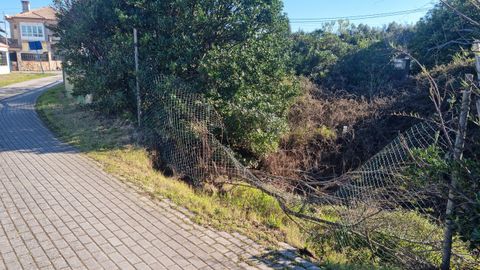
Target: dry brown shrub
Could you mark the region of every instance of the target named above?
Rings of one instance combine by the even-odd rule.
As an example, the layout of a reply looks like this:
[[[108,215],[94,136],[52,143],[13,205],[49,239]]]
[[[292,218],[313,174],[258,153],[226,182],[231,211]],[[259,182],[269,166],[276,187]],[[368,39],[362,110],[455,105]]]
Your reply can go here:
[[[293,179],[307,175],[317,180],[333,178],[359,166],[392,140],[400,132],[406,129],[414,123],[416,119],[394,116],[393,112],[409,112],[414,111],[424,103],[428,103],[424,95],[415,89],[415,84],[409,83],[408,87],[414,90],[408,93],[403,90],[398,90],[395,94],[391,94],[387,97],[375,97],[370,102],[364,98],[355,96],[341,91],[332,92],[321,89],[307,79],[302,79],[301,84],[304,91],[303,95],[291,109],[289,116],[290,132],[282,139],[280,151],[265,158],[262,162],[263,169],[273,174],[288,177]]]
[[[467,56],[458,55],[452,62],[446,65],[435,66],[432,70],[429,70],[430,75],[435,79],[440,89],[452,90],[453,89],[462,89],[461,82],[465,78],[465,74],[476,74],[475,65],[475,59]],[[415,76],[415,80],[417,83],[417,87],[421,89],[428,89],[430,85],[427,77],[424,73],[420,73]]]

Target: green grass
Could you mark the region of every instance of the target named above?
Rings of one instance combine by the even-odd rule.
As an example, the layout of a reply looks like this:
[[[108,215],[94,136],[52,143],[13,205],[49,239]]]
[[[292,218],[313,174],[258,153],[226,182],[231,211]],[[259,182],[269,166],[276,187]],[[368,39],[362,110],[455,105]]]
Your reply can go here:
[[[14,72],[9,74],[0,75],[0,87],[6,86],[12,84],[30,80],[46,77],[56,75],[52,73],[43,73],[45,74],[39,73],[22,73]]]

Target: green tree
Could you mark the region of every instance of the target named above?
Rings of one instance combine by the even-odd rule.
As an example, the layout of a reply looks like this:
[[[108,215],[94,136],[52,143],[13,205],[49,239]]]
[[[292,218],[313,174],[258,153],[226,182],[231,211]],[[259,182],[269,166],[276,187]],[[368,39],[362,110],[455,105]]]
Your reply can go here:
[[[202,63],[202,75],[205,75],[208,95],[224,118],[235,148],[249,151],[252,155],[262,155],[273,151],[278,147],[279,135],[283,134],[288,128],[286,118],[289,109],[297,93],[295,79],[286,72],[289,53],[286,43],[286,37],[275,34],[264,37],[260,39],[254,38],[248,40],[240,46],[224,47],[215,47],[207,55]],[[279,39],[285,42],[279,43]]]
[[[480,22],[480,14],[478,6],[475,2],[477,0],[448,0],[449,7],[442,3],[438,3],[429,13],[416,24],[414,36],[409,44],[409,48],[417,59],[424,65],[430,68],[436,65],[446,64],[452,61],[454,56],[463,50],[469,50],[474,39],[480,38],[480,28],[451,9],[452,6],[459,12],[479,22]]]
[[[394,56],[395,52],[385,41],[379,41],[369,44],[367,47],[358,49],[353,53],[348,55],[341,59],[334,69],[330,80],[330,84],[337,89],[345,89],[352,93],[359,95],[364,95],[371,98],[380,94],[388,88],[389,83],[396,72],[391,61]]]
[[[293,64],[297,74],[308,77],[318,84],[334,90],[346,90],[352,93],[373,97],[374,95],[381,94],[382,90],[387,87],[394,74],[393,66],[391,61],[395,53],[390,44],[392,43],[403,47],[410,39],[412,35],[411,27],[393,23],[383,28],[376,28],[361,24],[356,26],[345,21],[338,22],[326,24],[320,29],[311,33],[300,32],[292,34],[293,45]]]
[[[293,62],[297,74],[309,77],[318,83],[328,76],[331,70],[336,63],[354,49],[353,45],[346,42],[340,38],[340,36],[327,30],[318,30],[312,33],[305,33],[301,32],[292,34],[292,38],[294,43],[293,52]]]
[[[288,20],[282,12],[282,2],[278,0],[265,1],[259,0],[244,1],[236,0],[159,0],[155,1],[139,0],[89,0],[79,1],[57,0],[57,6],[60,12],[57,32],[61,39],[61,47],[65,53],[66,69],[72,76],[78,95],[92,91],[97,108],[117,113],[133,112],[135,108],[133,92],[133,49],[131,33],[133,26],[139,30],[143,87],[148,88],[149,82],[159,75],[176,77],[190,85],[195,92],[205,94],[224,118],[227,128],[227,133],[230,145],[249,155],[258,157],[276,149],[279,138],[286,129],[286,113],[297,92],[291,70],[287,67],[290,57],[290,50]],[[148,106],[148,94],[143,100]]]
[[[459,235],[462,240],[469,244],[469,248],[477,253],[480,251],[480,186],[479,182],[480,176],[480,163],[478,157],[479,144],[476,140],[478,135],[478,130],[474,133],[469,135],[473,137],[469,146],[470,148],[466,153],[466,158],[460,162],[456,162],[451,159],[445,157],[445,153],[440,150],[438,146],[433,145],[426,149],[413,149],[412,154],[418,161],[407,170],[412,184],[422,186],[429,184],[436,183],[439,187],[440,194],[429,198],[431,206],[436,215],[440,216],[445,219],[444,213],[448,196],[448,177],[455,169],[459,174],[458,185],[454,191],[455,197],[455,209],[453,218],[455,233]]]
[[[93,0],[75,1],[59,1],[56,4],[59,22],[53,29],[61,39],[58,45],[61,52],[64,57],[64,68],[75,87],[75,95],[93,94],[95,108],[110,114],[134,112],[135,107],[134,92],[131,86],[133,79],[132,39],[129,33],[131,28],[122,24],[118,12],[118,1],[97,1]]]

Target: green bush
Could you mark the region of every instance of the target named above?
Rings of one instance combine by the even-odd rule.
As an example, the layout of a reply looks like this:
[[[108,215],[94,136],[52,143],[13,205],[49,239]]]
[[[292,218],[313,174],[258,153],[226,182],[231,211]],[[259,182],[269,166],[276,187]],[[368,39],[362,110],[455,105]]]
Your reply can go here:
[[[345,90],[353,94],[371,97],[380,95],[387,90],[391,80],[395,78],[396,72],[391,61],[395,55],[395,51],[390,44],[401,46],[406,44],[412,34],[409,26],[403,26],[393,23],[385,28],[374,28],[361,24],[357,26],[346,22],[341,21],[337,23],[325,24],[322,28],[311,33],[300,32],[292,34],[293,46],[293,65],[297,75],[306,76],[318,84],[333,90]]]
[[[280,136],[287,129],[286,114],[297,93],[295,81],[287,64],[290,59],[290,50],[288,20],[282,12],[283,5],[280,0],[267,1],[209,0],[200,2],[192,0],[170,0],[166,1],[126,0],[77,1],[57,0],[56,5],[59,12],[59,24],[54,30],[61,39],[59,46],[65,58],[66,65],[65,70],[69,73],[75,88],[75,95],[93,94],[95,107],[107,113],[120,114],[127,112],[134,116],[136,110],[132,28],[138,28],[141,70],[142,76],[141,86],[148,88],[156,76],[175,76],[190,85],[193,92],[206,95],[225,120],[228,144],[248,156],[259,157],[276,150]],[[143,101],[148,104],[148,96],[144,92]]]
[[[429,68],[432,68],[437,65],[444,65],[450,63],[456,54],[464,50],[469,51],[473,40],[478,38],[480,34],[480,28],[463,18],[457,13],[442,3],[438,3],[428,14],[415,25],[415,34],[409,43],[408,46],[414,55],[421,63]],[[460,12],[479,22],[480,22],[480,12],[475,1],[455,0],[446,0],[449,4]]]
[[[327,268],[336,269],[343,269],[350,265],[364,269],[397,269],[400,264],[409,269],[432,269],[442,261],[441,246],[443,238],[443,228],[435,222],[414,210],[384,210],[353,228],[358,232],[368,232],[367,237],[354,233],[347,229],[343,230],[339,229],[330,230],[320,226],[315,229],[310,229],[309,246],[320,256],[320,260],[326,263]],[[467,249],[468,243],[457,237],[454,240],[454,253],[464,257],[454,257],[452,264],[453,269],[476,269],[473,265],[474,260]],[[329,213],[327,208],[325,213]],[[430,245],[423,244],[430,243]]]
[[[431,204],[436,206],[434,215],[442,216],[445,219],[444,213],[448,196],[448,187],[451,176],[455,170],[460,177],[457,181],[457,186],[454,197],[455,206],[454,215],[450,218],[454,221],[455,227],[455,232],[461,240],[467,243],[471,251],[480,252],[480,185],[478,181],[480,178],[480,164],[474,152],[468,150],[463,161],[457,162],[451,159],[445,158],[445,153],[440,150],[438,146],[434,145],[426,149],[413,149],[412,154],[417,160],[416,164],[409,168],[407,175],[411,178],[410,182],[420,186],[439,186],[442,193],[439,197],[434,197],[430,198]],[[478,145],[473,145],[472,150],[478,149]]]
[[[255,157],[263,156],[276,150],[281,136],[288,130],[286,118],[288,111],[298,94],[298,87],[295,78],[290,74],[286,64],[289,60],[289,53],[285,33],[277,33],[249,39],[240,45],[214,48],[208,53],[202,64],[201,72],[205,79],[207,95],[218,112],[223,116],[231,146],[235,149]]]

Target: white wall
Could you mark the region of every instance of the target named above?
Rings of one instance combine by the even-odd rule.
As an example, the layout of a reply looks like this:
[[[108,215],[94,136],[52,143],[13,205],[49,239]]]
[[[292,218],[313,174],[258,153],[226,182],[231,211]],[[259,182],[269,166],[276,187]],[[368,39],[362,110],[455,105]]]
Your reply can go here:
[[[6,74],[10,73],[10,62],[8,50],[7,48],[0,48],[0,51],[5,52],[6,52],[7,60],[7,65],[5,66],[0,65],[0,74]]]

